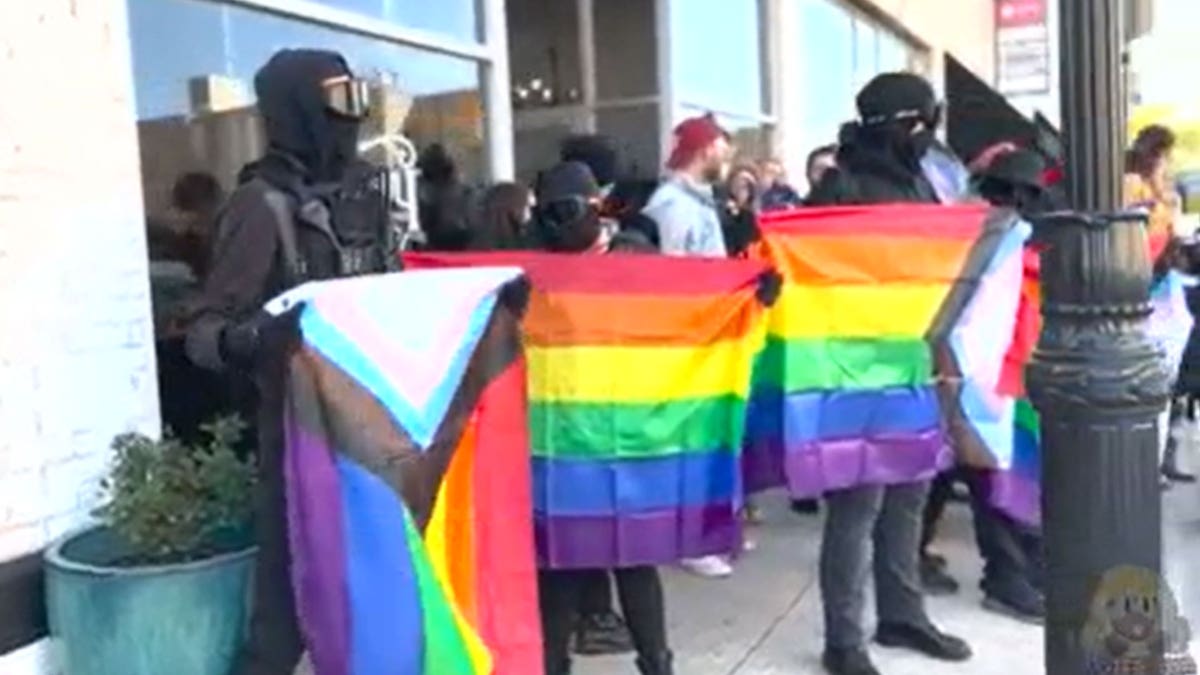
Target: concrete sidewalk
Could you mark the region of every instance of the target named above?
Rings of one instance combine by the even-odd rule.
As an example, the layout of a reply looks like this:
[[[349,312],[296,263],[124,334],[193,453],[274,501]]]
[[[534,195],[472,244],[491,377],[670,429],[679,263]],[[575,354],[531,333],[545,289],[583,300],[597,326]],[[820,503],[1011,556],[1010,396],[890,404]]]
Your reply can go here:
[[[822,620],[816,575],[821,517],[791,514],[782,495],[772,494],[762,500],[766,523],[749,531],[759,547],[738,562],[734,576],[724,580],[705,580],[677,570],[664,570],[671,637],[679,675],[803,675],[824,673],[818,661],[822,645]],[[942,664],[910,653],[872,647],[874,659],[884,675],[1028,675],[1042,672],[1042,629],[983,611],[977,584],[981,569],[966,508],[956,504],[949,509],[936,548],[949,557],[952,573],[964,585],[957,597],[929,599],[930,613],[939,626],[970,641],[976,658],[964,664]],[[631,657],[577,658],[574,672],[580,675],[620,675],[636,672]]]
[[[816,575],[821,517],[791,514],[782,495],[770,494],[761,501],[766,523],[749,531],[759,547],[737,563],[735,576],[722,580],[701,579],[675,569],[664,570],[671,638],[679,675],[823,675],[819,660],[822,643],[821,607]],[[940,663],[910,653],[872,647],[874,661],[884,675],[1035,675],[1043,673],[1042,629],[984,611],[978,584],[982,565],[974,543],[969,510],[963,504],[951,504],[934,547],[949,558],[952,573],[964,586],[957,596],[928,599],[930,615],[941,628],[967,639],[976,653],[973,660],[959,664]],[[1200,486],[1177,486],[1164,495],[1164,570],[1195,633],[1200,619]],[[576,659],[576,675],[621,675],[635,673],[632,656]],[[1192,642],[1193,657],[1200,658],[1196,640]]]

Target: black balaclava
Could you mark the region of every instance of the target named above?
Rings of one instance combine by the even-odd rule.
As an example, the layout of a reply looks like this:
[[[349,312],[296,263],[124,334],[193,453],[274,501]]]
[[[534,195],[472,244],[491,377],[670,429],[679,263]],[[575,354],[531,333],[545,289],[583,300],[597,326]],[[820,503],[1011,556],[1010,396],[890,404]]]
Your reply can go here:
[[[910,168],[917,168],[921,159],[934,143],[936,129],[940,121],[940,110],[932,87],[924,78],[908,73],[885,73],[875,77],[863,87],[855,99],[860,118],[860,127],[866,139],[883,147]],[[917,122],[924,123],[924,128],[915,134],[911,131]]]
[[[263,117],[270,153],[287,155],[299,161],[307,173],[306,178],[313,182],[335,182],[340,180],[347,167],[356,159],[360,121],[341,116],[327,109],[321,84],[328,79],[352,74],[344,58],[336,52],[304,49],[285,49],[276,53],[256,74],[255,87],[259,110]]]

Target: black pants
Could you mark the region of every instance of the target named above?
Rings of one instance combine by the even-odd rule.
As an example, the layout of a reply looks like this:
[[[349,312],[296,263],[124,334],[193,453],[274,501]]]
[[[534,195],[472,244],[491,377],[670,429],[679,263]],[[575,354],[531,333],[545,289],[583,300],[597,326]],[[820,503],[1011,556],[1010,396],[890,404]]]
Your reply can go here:
[[[819,576],[825,624],[826,647],[844,649],[864,647],[866,640],[863,623],[868,579],[873,573],[877,616],[880,622],[923,627],[930,623],[925,611],[918,573],[918,540],[921,528],[921,517],[929,487],[927,482],[889,486],[862,486],[825,494],[827,515],[821,545]]]
[[[539,599],[543,632],[546,675],[560,675],[569,671],[569,643],[589,581],[593,583],[599,570],[541,570],[538,574]],[[657,569],[649,566],[613,570],[622,611],[629,629],[635,649],[640,656],[651,658],[668,651],[663,589]]]
[[[586,577],[581,580],[582,586],[580,593],[580,614],[584,617],[607,614],[613,612],[612,593],[612,572],[608,570],[590,570],[581,572]]]
[[[1008,587],[1024,584],[1039,586],[1040,536],[1035,529],[1020,524],[998,510],[989,501],[989,471],[962,467],[939,475],[933,483],[925,510],[920,546],[924,553],[936,535],[937,527],[957,481],[965,482],[969,491],[976,542],[984,564],[982,587],[985,592],[1003,594]]]
[[[259,381],[259,412],[257,417],[258,459],[259,480],[255,521],[258,549],[249,639],[233,671],[238,675],[292,675],[301,658],[304,649],[297,618],[290,572],[291,561],[287,529],[285,480],[283,460],[284,443],[282,417],[283,401],[282,383],[284,379],[275,368],[283,368],[282,364],[271,364]]]

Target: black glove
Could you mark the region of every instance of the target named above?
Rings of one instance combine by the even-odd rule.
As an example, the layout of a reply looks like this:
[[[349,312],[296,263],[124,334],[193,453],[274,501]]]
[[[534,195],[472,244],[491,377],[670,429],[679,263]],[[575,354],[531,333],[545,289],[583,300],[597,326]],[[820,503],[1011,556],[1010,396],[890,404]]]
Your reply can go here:
[[[526,276],[523,275],[506,283],[500,290],[498,299],[501,305],[505,306],[519,321],[523,318],[528,306],[531,290],[531,284]]]
[[[782,277],[775,270],[768,270],[759,275],[756,296],[760,303],[765,307],[771,307],[777,300],[780,294],[782,285]]]
[[[221,358],[227,363],[246,370],[252,370],[262,363],[263,359],[272,353],[282,353],[298,336],[298,319],[304,305],[298,304],[280,316],[274,316],[264,311],[260,311],[247,320],[228,326],[221,331],[219,346]]]

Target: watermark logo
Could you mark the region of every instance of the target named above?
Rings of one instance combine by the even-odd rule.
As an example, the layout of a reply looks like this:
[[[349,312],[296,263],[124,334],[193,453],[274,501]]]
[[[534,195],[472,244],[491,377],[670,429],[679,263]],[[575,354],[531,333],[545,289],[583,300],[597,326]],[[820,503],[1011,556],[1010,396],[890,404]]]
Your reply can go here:
[[[1147,569],[1130,566],[1118,566],[1103,574],[1093,594],[1086,623],[1081,636],[1082,646],[1088,658],[1089,672],[1095,675],[1185,675],[1197,673],[1196,663],[1188,654],[1190,628],[1186,619],[1180,615],[1178,605],[1168,585],[1162,582],[1159,576]]]

